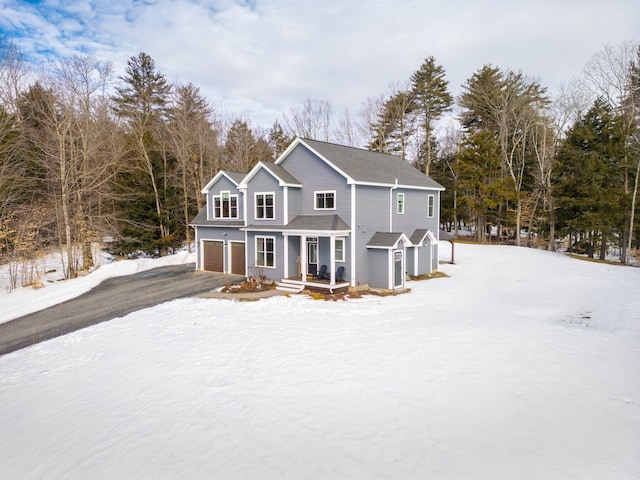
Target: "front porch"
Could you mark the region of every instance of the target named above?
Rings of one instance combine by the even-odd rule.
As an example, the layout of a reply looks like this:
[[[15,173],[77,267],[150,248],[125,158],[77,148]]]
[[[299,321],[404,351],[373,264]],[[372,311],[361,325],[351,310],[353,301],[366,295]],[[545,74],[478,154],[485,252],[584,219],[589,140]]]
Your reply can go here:
[[[301,274],[297,276],[286,278],[279,282],[276,288],[277,290],[294,293],[298,293],[304,290],[314,290],[324,292],[334,293],[338,291],[345,291],[349,288],[350,283],[346,281],[332,283],[330,280],[317,278],[308,274],[304,280]]]

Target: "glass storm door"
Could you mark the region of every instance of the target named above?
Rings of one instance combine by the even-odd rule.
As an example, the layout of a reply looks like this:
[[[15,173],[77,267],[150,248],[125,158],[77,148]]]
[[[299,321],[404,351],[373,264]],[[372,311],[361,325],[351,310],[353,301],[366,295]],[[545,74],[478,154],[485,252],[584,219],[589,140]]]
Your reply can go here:
[[[316,275],[318,270],[318,239],[312,237],[307,240],[308,255],[307,256],[308,261],[307,270],[308,274],[312,275]]]
[[[403,284],[403,255],[402,251],[394,252],[394,287],[401,287]]]

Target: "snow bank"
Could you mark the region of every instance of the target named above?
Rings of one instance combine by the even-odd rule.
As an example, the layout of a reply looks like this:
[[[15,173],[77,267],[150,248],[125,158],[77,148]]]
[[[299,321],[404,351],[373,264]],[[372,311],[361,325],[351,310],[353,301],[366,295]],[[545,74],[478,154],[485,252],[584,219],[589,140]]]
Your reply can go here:
[[[640,375],[640,295],[640,269],[590,263],[525,248],[461,245],[456,245],[456,265],[441,265],[451,277],[411,283],[411,294],[383,298],[370,296],[344,302],[315,301],[305,296],[279,297],[248,303],[209,299],[179,299],[0,357],[0,478],[96,479],[129,478],[252,479],[564,479],[619,480],[640,478]]]
[[[155,259],[148,258],[133,260],[112,261],[101,257],[102,264],[90,273],[84,276],[66,281],[52,280],[50,274],[45,280],[44,287],[39,289],[27,288],[19,288],[9,292],[6,286],[0,293],[0,323],[40,310],[76,297],[89,290],[108,278],[136,273],[142,271],[162,266],[195,263],[195,254],[182,251],[176,254]],[[8,286],[8,277],[7,266],[3,266],[0,276]]]

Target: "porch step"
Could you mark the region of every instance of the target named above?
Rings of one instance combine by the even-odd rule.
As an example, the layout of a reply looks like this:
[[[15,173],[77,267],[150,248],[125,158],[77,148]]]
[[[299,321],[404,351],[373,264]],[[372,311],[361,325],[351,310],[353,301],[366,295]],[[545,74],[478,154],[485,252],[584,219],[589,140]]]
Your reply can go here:
[[[304,285],[298,283],[288,282],[285,280],[277,283],[276,290],[282,291],[290,293],[300,293],[304,289]]]

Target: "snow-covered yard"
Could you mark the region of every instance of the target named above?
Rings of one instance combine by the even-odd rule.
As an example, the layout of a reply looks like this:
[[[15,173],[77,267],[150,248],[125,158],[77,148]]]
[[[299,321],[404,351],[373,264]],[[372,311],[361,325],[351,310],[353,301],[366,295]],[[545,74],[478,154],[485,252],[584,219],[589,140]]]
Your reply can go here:
[[[187,299],[171,302],[0,357],[0,478],[41,479],[343,479],[640,479],[640,269],[585,262],[546,252],[522,248],[458,244],[455,264],[440,268],[451,277],[411,283],[412,293],[395,297],[366,296],[345,302],[317,301],[305,296],[279,297],[249,303],[210,299]],[[13,294],[0,297],[4,308],[14,303]],[[33,293],[45,296],[48,287]]]

